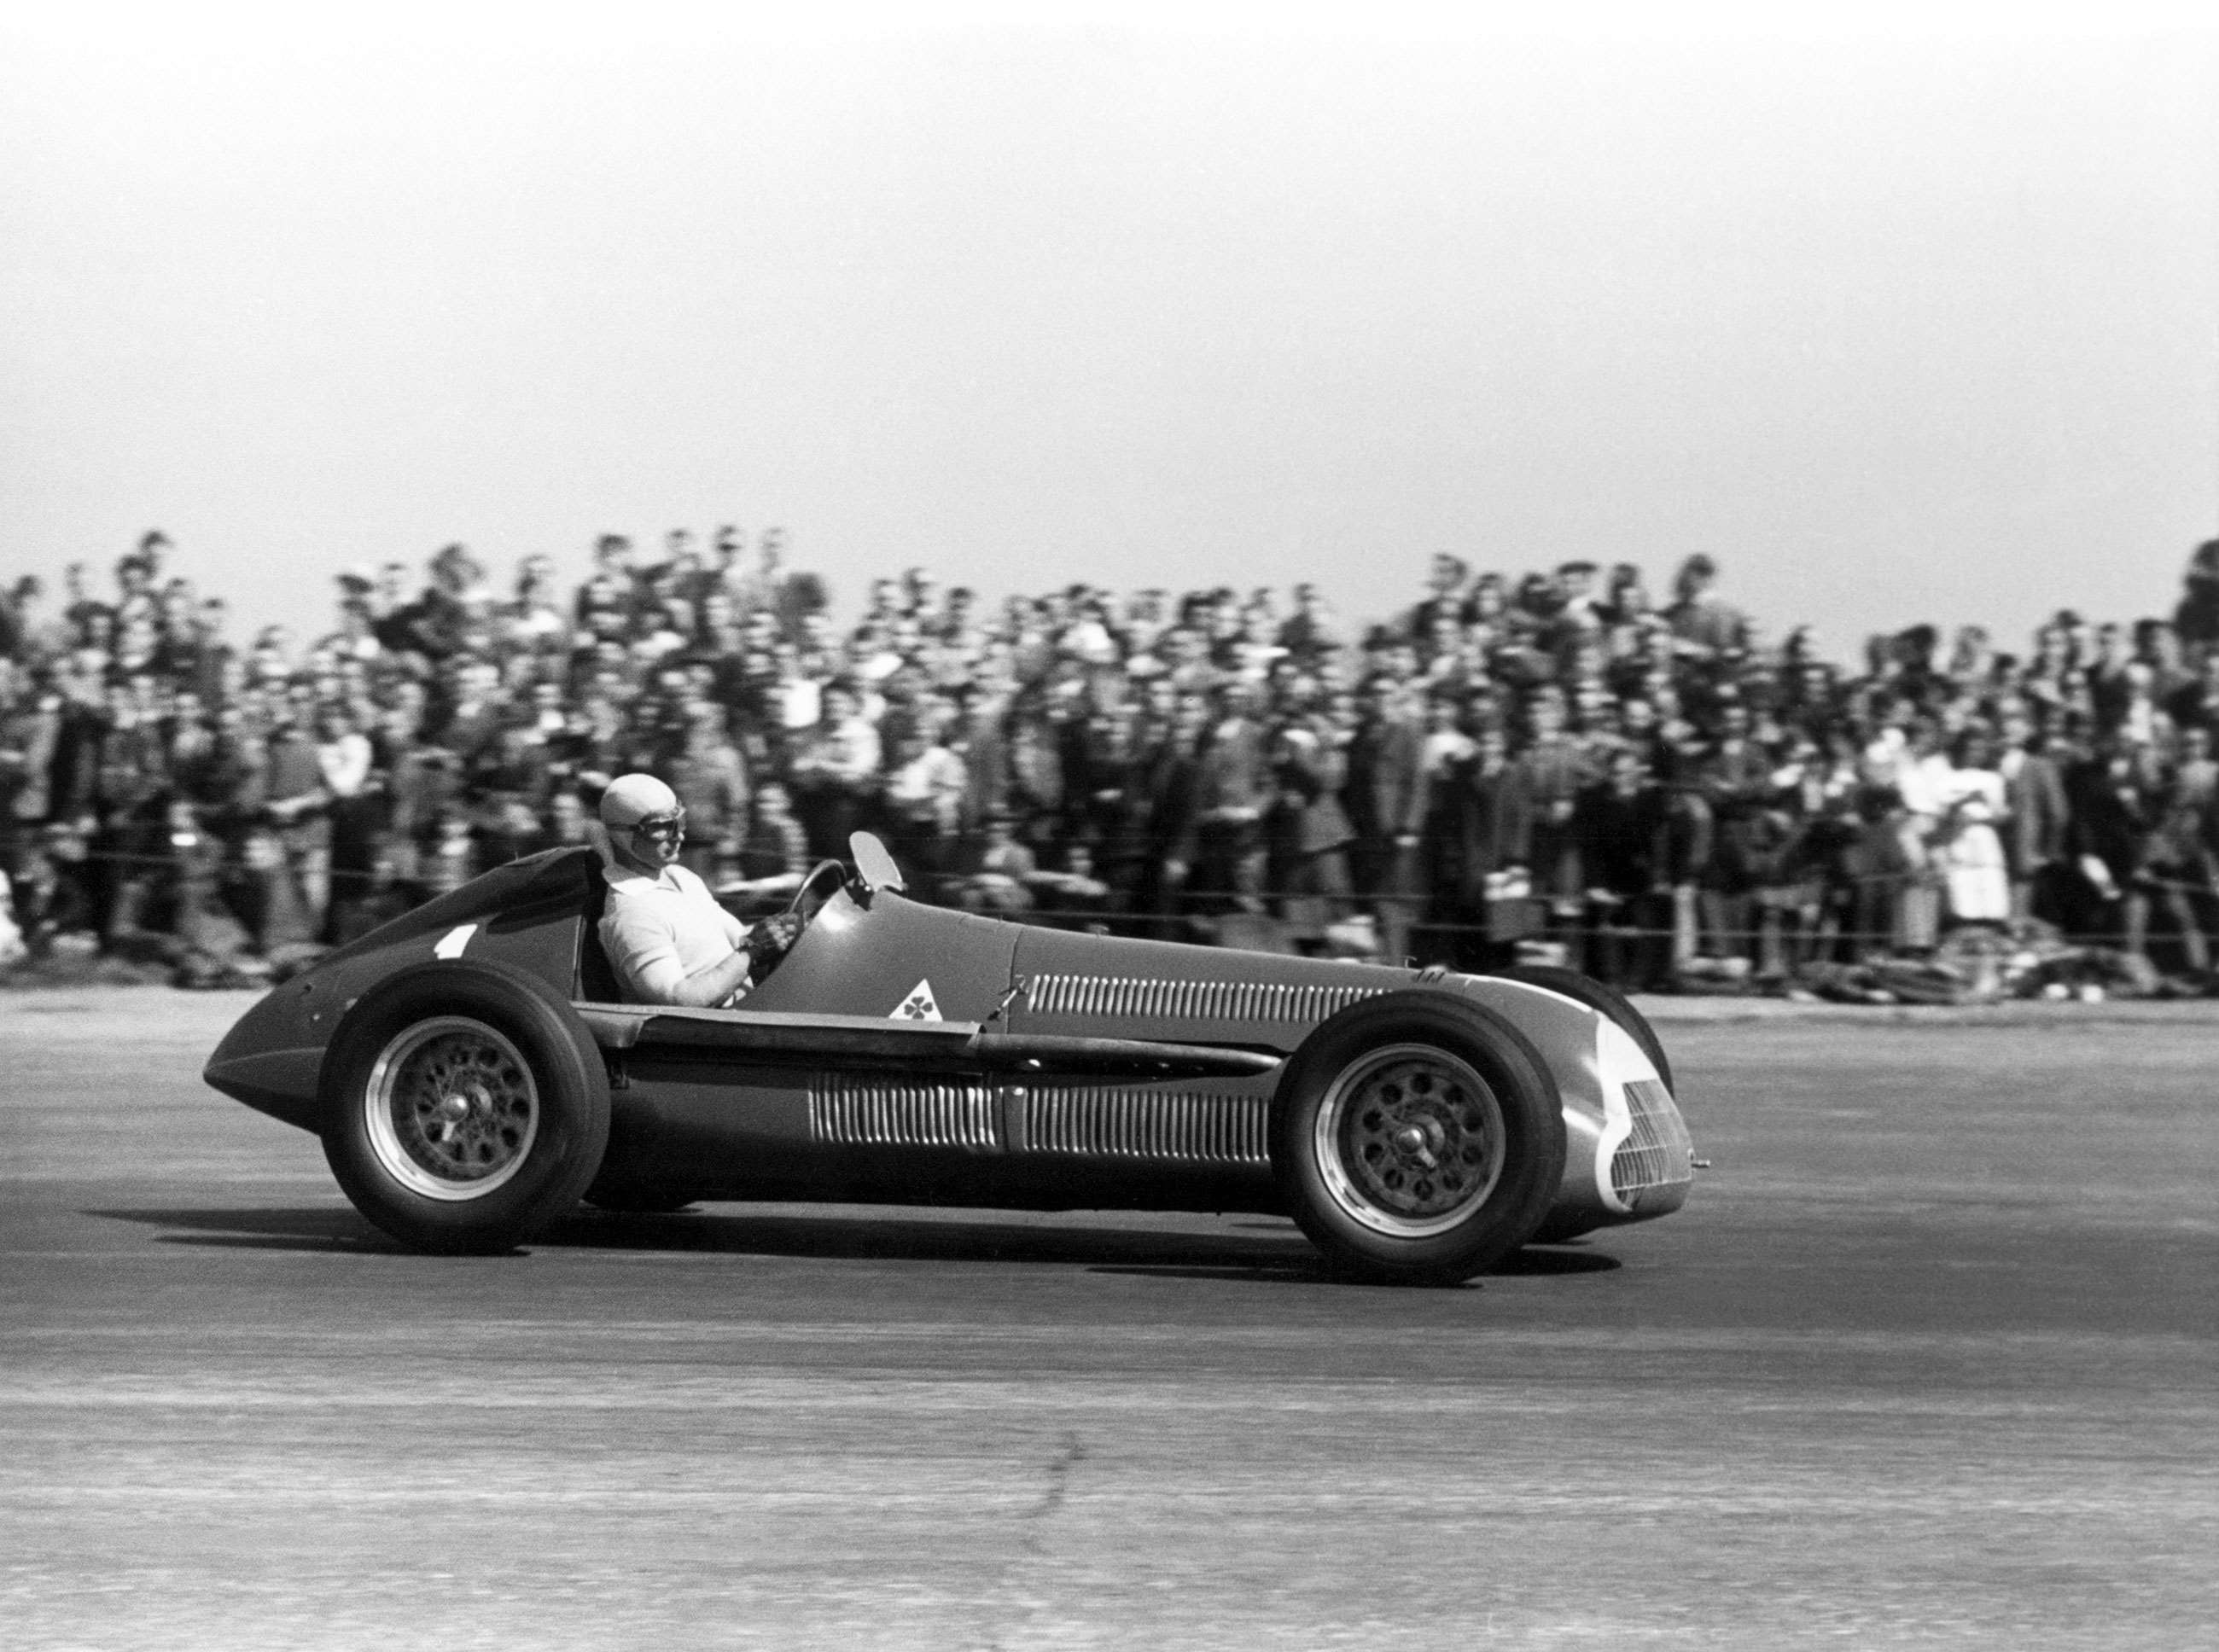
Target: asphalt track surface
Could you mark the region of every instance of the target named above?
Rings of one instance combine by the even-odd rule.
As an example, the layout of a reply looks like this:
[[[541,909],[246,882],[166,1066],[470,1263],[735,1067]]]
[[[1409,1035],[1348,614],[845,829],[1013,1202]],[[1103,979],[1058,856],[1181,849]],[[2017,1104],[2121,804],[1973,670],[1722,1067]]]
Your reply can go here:
[[[0,1647],[255,1647],[1843,1646],[2211,1647],[2219,1619],[2219,1133],[2211,1078],[2219,1007],[1692,1020],[1678,1008],[1664,1028],[1706,1173],[1672,1220],[1545,1251],[1455,1291],[1366,1289],[1326,1277],[1292,1226],[1274,1220],[727,1206],[665,1219],[581,1215],[525,1255],[452,1261],[398,1253],[336,1194],[314,1141],[202,1088],[200,1061],[246,998],[141,988],[0,998]]]

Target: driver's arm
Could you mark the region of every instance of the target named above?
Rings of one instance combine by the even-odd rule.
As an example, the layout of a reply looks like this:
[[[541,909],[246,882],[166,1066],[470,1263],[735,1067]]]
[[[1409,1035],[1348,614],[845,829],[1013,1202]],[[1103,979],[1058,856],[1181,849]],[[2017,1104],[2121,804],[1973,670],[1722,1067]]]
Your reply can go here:
[[[737,948],[731,954],[686,972],[675,948],[652,946],[618,966],[636,984],[636,990],[650,1002],[691,1007],[727,1007],[737,995],[761,984],[793,944],[805,923],[800,916],[792,912],[775,914],[749,926],[717,908],[724,941]]]
[[[686,1007],[720,1007],[743,989],[751,984],[753,958],[746,947],[750,928],[719,905],[712,905],[727,941],[735,950],[727,957],[704,966],[668,984],[671,997],[666,1001]],[[679,967],[674,958],[670,961],[674,972]],[[705,900],[706,890],[700,891]]]
[[[716,1007],[724,1005],[735,994],[751,983],[752,960],[745,950],[738,950],[724,960],[702,967],[691,975],[681,978],[670,1002],[688,1007]]]
[[[721,1007],[750,981],[751,960],[745,950],[737,950],[687,972],[674,945],[659,937],[644,941],[637,933],[614,937],[604,931],[604,943],[612,964],[635,1001],[646,1003],[691,1007]]]

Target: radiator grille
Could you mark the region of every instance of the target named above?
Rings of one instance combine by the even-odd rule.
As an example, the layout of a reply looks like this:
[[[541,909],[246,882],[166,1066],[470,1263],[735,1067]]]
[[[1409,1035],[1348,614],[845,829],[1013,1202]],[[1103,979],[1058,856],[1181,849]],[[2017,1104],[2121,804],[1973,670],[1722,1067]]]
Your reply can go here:
[[[1613,1190],[1632,1211],[1640,1209],[1644,1195],[1663,1188],[1682,1186],[1692,1179],[1689,1138],[1665,1087],[1659,1081],[1644,1080],[1629,1083],[1623,1088],[1632,1116],[1632,1131],[1613,1153],[1611,1166]]]
[[[905,1145],[993,1149],[1001,1145],[995,1091],[982,1084],[862,1080],[828,1073],[813,1076],[809,1092],[811,1137],[815,1141],[853,1145]]]
[[[1162,1017],[1180,1019],[1314,1023],[1358,1000],[1388,988],[1221,981],[1170,981],[1154,978],[1048,975],[1033,980],[1026,999],[1030,1011],[1045,1015]]]
[[[1026,1140],[1031,1152],[1174,1160],[1268,1164],[1268,1096],[1173,1092],[1142,1089],[1049,1086],[1029,1090],[1022,1099]]]

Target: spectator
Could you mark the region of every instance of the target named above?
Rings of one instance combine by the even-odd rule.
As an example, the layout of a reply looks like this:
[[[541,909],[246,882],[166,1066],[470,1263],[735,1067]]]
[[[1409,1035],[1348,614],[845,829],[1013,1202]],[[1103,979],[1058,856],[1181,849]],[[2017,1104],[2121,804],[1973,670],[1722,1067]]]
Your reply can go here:
[[[805,832],[791,810],[788,792],[782,783],[769,779],[755,788],[753,795],[750,823],[737,855],[734,884],[758,899],[783,897],[799,889],[811,864]]]
[[[1994,740],[1982,729],[1968,729],[1959,735],[1950,755],[1950,767],[1942,788],[1944,813],[1936,837],[1949,916],[1957,922],[2002,925],[2011,913],[2008,862],[1996,827],[2008,816],[2007,787],[1999,768]]]
[[[1096,876],[1091,848],[1083,839],[1065,845],[1062,866],[1053,870],[1035,872],[1027,881],[1036,899],[1047,908],[1058,927],[1106,935],[1111,892],[1109,886]]]
[[[1319,932],[1350,916],[1352,889],[1346,854],[1354,834],[1339,798],[1348,776],[1345,735],[1324,709],[1317,686],[1306,679],[1271,742],[1273,809],[1269,817],[1270,862],[1277,869],[1270,880],[1286,897],[1286,916],[1298,929]]]
[[[2174,615],[2174,626],[2182,645],[2193,656],[2203,656],[2219,643],[2219,538],[2200,543],[2192,555],[2185,574],[2184,593]]]
[[[1942,749],[1940,729],[1930,719],[1918,715],[1911,718],[1893,758],[1894,784],[1901,805],[1899,825],[1908,880],[1899,894],[1896,943],[1914,951],[1930,948],[1938,938],[1942,866],[1936,854],[1952,800],[1952,768]]]
[[[861,826],[876,800],[883,751],[878,730],[861,715],[861,698],[851,683],[844,680],[828,685],[823,698],[823,710],[817,724],[798,742],[788,768],[796,817],[803,825],[813,854],[824,858],[844,854],[849,835]]]
[[[351,901],[369,893],[377,827],[377,799],[370,790],[374,755],[371,742],[356,725],[351,711],[343,705],[327,703],[317,708],[319,739],[314,755],[328,817],[327,829],[329,897],[322,904],[327,908],[342,897]],[[333,924],[326,922],[327,939],[336,940]]]
[[[1219,691],[1216,717],[1199,755],[1196,791],[1198,847],[1193,887],[1219,910],[1259,912],[1265,866],[1261,822],[1275,798],[1262,728],[1254,717],[1255,692],[1248,682],[1235,679]]]
[[[711,881],[731,875],[739,856],[749,819],[749,779],[743,757],[727,734],[724,708],[696,690],[689,690],[679,708],[683,724],[676,754],[661,765],[661,770],[686,813],[687,836],[681,862],[699,877]]]
[[[1141,844],[1139,864],[1133,871],[1131,910],[1150,916],[1149,932],[1169,939],[1182,907],[1188,877],[1198,852],[1199,830],[1197,807],[1200,748],[1209,725],[1209,704],[1202,693],[1178,693],[1167,679],[1159,679],[1149,713],[1137,736],[1128,817]]]
[[[1531,862],[1535,894],[1548,904],[1551,937],[1576,954],[1586,889],[1578,835],[1573,822],[1576,798],[1595,776],[1583,745],[1568,730],[1563,697],[1554,687],[1545,686],[1532,693],[1526,703],[1527,742],[1518,760],[1531,812]]]
[[[288,942],[311,941],[322,922],[330,893],[330,826],[320,748],[301,721],[314,708],[307,692],[278,695],[272,706],[275,721],[269,740],[262,812],[269,825],[269,853],[277,859],[267,870],[274,882],[286,885],[282,896],[271,889],[272,904],[284,911],[282,924]],[[295,935],[291,907],[299,906],[301,934]]]
[[[2115,731],[2098,736],[2093,752],[2067,770],[2065,783],[2071,821],[2069,841],[2082,870],[2085,900],[2093,902],[2073,915],[2075,928],[2092,929],[2101,924],[2111,930],[2129,953],[2147,957],[2148,889],[2144,878],[2157,811],[2154,804],[2154,778],[2147,760]]]
[[[1385,958],[1396,962],[1411,956],[1412,934],[1423,899],[1420,847],[1431,809],[1430,780],[1426,771],[1425,735],[1416,718],[1416,695],[1407,680],[1389,674],[1374,676],[1368,685],[1368,703],[1350,745],[1347,795],[1355,837],[1358,884],[1377,896],[1377,913]]]
[[[2166,919],[2186,972],[2199,978],[2210,973],[2210,955],[2203,914],[2219,882],[2219,853],[2215,853],[2213,801],[2219,783],[2219,765],[2213,762],[2211,735],[2201,727],[2187,730],[2181,738],[2179,762],[2156,785],[2156,818],[2141,879],[2152,909]]]
[[[0,596],[0,864],[46,946],[80,902],[115,946],[175,948],[208,978],[253,966],[183,935],[221,938],[227,913],[252,947],[297,955],[517,852],[585,839],[580,794],[650,758],[684,786],[702,865],[732,887],[791,878],[811,849],[837,854],[855,825],[881,824],[925,891],[947,867],[959,897],[1165,934],[1229,907],[1308,933],[1352,900],[1375,904],[1383,952],[1484,965],[1506,960],[1529,885],[1567,956],[1642,984],[1710,950],[1774,972],[1842,954],[1867,929],[1897,945],[1931,945],[1944,892],[1951,922],[2090,924],[2200,974],[2208,958],[2219,553],[2199,547],[2175,618],[2105,625],[2061,610],[2014,656],[1978,628],[1914,624],[1876,639],[1862,670],[1834,668],[1799,630],[1769,650],[1716,594],[1717,565],[1688,557],[1660,615],[1632,564],[1506,576],[1443,552],[1416,606],[1346,647],[1316,590],[1129,593],[1076,584],[990,607],[917,567],[875,581],[861,624],[836,623],[821,580],[786,569],[782,534],[722,530],[705,555],[690,529],[659,536],[659,561],[605,535],[581,586],[561,590],[547,557],[525,557],[500,599],[466,550],[340,573],[336,623],[304,649],[280,626],[234,648],[222,601],[171,574],[167,540],[153,535],[112,564],[112,590],[72,568],[56,612],[23,580]]]
[[[1669,965],[1669,947],[1659,944],[1670,932],[1666,877],[1668,828],[1665,798],[1638,751],[1621,747],[1610,754],[1606,777],[1584,787],[1576,802],[1573,823],[1587,889],[1590,929],[1583,960],[1597,977],[1629,991],[1648,991],[1663,982]]]
[[[1424,694],[1424,741],[1420,749],[1426,808],[1420,830],[1420,850],[1418,884],[1425,897],[1423,910],[1427,926],[1436,930],[1462,923],[1467,912],[1460,854],[1464,847],[1462,815],[1465,800],[1464,780],[1477,750],[1475,742],[1460,725],[1460,694],[1436,686]]]
[[[984,819],[982,840],[959,863],[959,874],[951,889],[960,904],[971,910],[1004,917],[1019,917],[1030,912],[1034,904],[1032,884],[1038,869],[1031,850],[1014,838],[1014,817],[1007,809],[995,809]]]
[[[1714,673],[1746,656],[1750,646],[1750,630],[1745,617],[1710,593],[1718,572],[1714,559],[1700,552],[1686,560],[1675,579],[1675,601],[1664,613],[1677,649],[1685,659]]]
[[[1511,761],[1507,734],[1500,723],[1490,720],[1477,729],[1470,760],[1458,779],[1461,792],[1456,811],[1461,858],[1455,907],[1445,915],[1467,936],[1458,959],[1469,967],[1485,968],[1509,961],[1526,926],[1507,917],[1530,902],[1530,869],[1532,860],[1533,804],[1530,768]]]
[[[59,822],[49,824],[24,854],[10,883],[16,918],[31,956],[40,957],[57,950],[83,953],[96,946],[96,916],[87,864],[88,846],[81,829],[75,823]]]
[[[884,819],[891,848],[911,874],[930,890],[948,870],[960,832],[963,804],[969,781],[963,761],[936,738],[930,723],[906,715],[895,724],[892,755],[884,794]]]
[[[2002,720],[2002,749],[1997,767],[2005,785],[2003,840],[2011,887],[2011,913],[2014,921],[2023,922],[2036,910],[2038,884],[2061,866],[2067,847],[2069,812],[2059,765],[2042,752],[2031,717],[2021,708],[2006,711]],[[2052,897],[2040,904],[2054,916],[2059,909],[2053,886]]]

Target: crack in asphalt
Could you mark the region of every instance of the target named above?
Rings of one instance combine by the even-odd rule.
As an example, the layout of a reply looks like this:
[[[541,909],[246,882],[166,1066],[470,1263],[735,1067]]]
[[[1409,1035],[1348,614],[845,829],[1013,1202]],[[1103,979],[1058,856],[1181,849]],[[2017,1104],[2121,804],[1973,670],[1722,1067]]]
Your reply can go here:
[[[1010,1598],[1004,1627],[988,1629],[981,1643],[984,1652],[1003,1652],[1010,1635],[1022,1636],[1022,1628],[1045,1608],[1046,1599],[1038,1591],[1023,1588],[1023,1568],[1047,1557],[1047,1525],[1062,1509],[1069,1494],[1073,1470],[1088,1457],[1086,1449],[1077,1430],[1066,1430],[1060,1450],[1045,1469],[1046,1485],[1038,1501],[1022,1514],[1022,1538],[1004,1570],[997,1595]]]
[[[1050,1518],[1060,1510],[1066,1496],[1072,1469],[1086,1458],[1086,1450],[1076,1431],[1066,1431],[1061,1451],[1047,1470],[1047,1484],[1040,1504],[1024,1517],[1032,1527]],[[1041,1541],[1038,1530],[1029,1530],[1027,1536],[1027,1547],[1037,1548]]]

